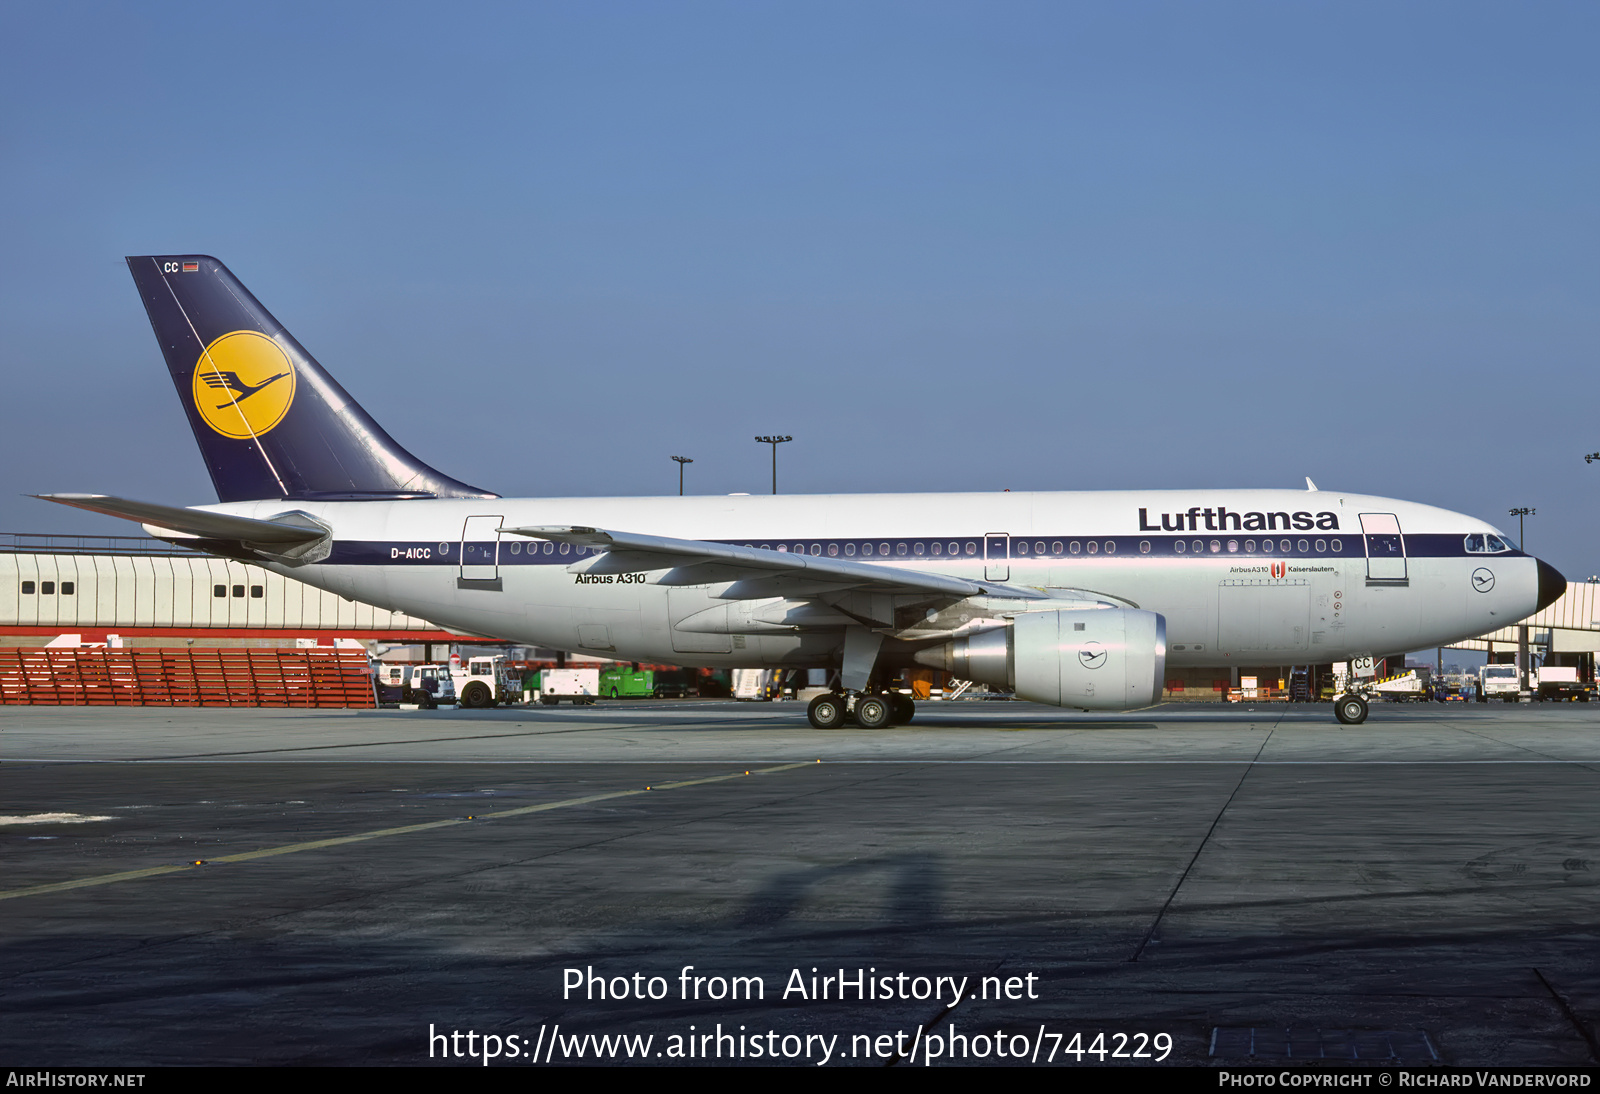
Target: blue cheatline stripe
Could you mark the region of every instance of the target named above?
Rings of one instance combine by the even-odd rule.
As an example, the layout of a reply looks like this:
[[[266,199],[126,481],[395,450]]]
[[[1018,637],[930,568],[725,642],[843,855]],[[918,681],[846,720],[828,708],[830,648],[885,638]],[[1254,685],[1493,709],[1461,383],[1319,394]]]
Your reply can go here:
[[[1365,559],[1367,546],[1361,534],[1307,531],[1271,533],[1195,532],[1182,535],[1105,536],[1055,535],[1012,536],[1007,543],[1008,557],[988,560],[1021,565],[1035,561],[1066,564],[1147,558],[1214,558],[1244,565],[1307,559]],[[596,550],[518,537],[502,541],[384,541],[336,540],[326,565],[500,565],[570,565]],[[712,542],[860,561],[906,563],[932,567],[953,562],[984,563],[986,538],[970,536],[852,539],[816,538],[716,540]],[[1466,534],[1411,534],[1402,537],[1407,558],[1527,558],[1521,551],[1485,554],[1466,551]]]

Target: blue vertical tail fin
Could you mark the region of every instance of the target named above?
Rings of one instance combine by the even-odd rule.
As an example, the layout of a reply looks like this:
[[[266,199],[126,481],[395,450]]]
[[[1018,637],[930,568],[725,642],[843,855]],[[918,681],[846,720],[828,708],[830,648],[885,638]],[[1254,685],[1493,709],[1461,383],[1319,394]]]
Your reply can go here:
[[[368,500],[426,497],[496,497],[427,466],[395,442],[218,260],[204,255],[134,256],[126,259],[221,502],[283,498]]]

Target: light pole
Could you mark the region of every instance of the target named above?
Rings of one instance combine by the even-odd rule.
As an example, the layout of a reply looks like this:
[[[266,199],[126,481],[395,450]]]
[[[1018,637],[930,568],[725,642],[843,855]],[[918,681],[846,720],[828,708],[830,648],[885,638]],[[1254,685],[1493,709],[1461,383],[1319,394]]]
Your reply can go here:
[[[1586,454],[1584,457],[1586,463],[1591,463],[1600,460],[1600,452],[1596,452],[1594,453]]]
[[[684,465],[695,461],[691,458],[675,455],[670,458],[678,463],[680,470],[680,496],[684,496]]]
[[[1523,522],[1525,517],[1529,515],[1536,515],[1536,509],[1525,507],[1508,509],[1509,515],[1517,515],[1519,518],[1519,536],[1518,547],[1525,552],[1526,548],[1525,542],[1523,536]]]
[[[766,443],[772,446],[772,493],[776,495],[776,451],[779,444],[792,441],[792,436],[758,436],[754,438],[757,442]]]

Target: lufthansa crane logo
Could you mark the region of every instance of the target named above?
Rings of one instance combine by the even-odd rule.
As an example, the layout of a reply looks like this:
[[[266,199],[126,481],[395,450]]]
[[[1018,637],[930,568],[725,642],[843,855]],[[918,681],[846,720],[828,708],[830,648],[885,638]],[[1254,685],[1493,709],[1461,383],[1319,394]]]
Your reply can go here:
[[[1092,670],[1100,668],[1107,662],[1107,650],[1100,642],[1091,641],[1086,643],[1079,649],[1078,654],[1080,662],[1084,667]]]
[[[1492,590],[1495,584],[1495,578],[1492,572],[1486,568],[1479,567],[1471,574],[1473,588],[1480,593],[1486,593]]]
[[[250,439],[267,433],[283,419],[294,399],[296,380],[293,365],[274,340],[255,331],[235,331],[216,338],[201,354],[193,375],[193,400],[198,413],[215,432],[234,439]]]

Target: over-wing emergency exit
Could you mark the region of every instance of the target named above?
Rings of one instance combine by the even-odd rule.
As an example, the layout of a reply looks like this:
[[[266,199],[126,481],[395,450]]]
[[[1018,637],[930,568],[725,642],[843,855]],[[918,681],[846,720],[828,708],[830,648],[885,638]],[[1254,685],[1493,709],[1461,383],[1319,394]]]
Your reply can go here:
[[[1441,645],[1513,623],[1555,600],[1566,588],[1562,576],[1483,521],[1425,505],[1333,491],[1242,490],[956,494],[509,499],[446,476],[399,446],[216,258],[190,255],[127,259],[221,503],[181,507],[81,493],[41,497],[142,523],[152,535],[257,564],[323,589],[470,633],[628,660],[736,668],[832,668],[836,685],[808,710],[819,729],[853,719],[868,729],[911,720],[911,703],[883,685],[904,667],[926,666],[1014,689],[1019,697],[1075,710],[1130,710],[1159,702],[1167,667],[1337,661]],[[1341,722],[1365,719],[1365,701],[1344,695],[1334,705]]]

